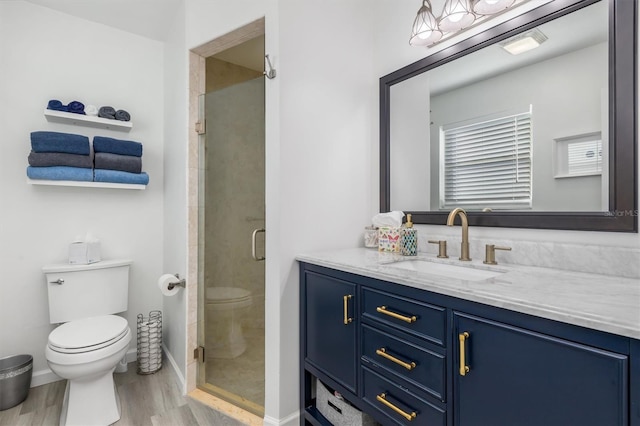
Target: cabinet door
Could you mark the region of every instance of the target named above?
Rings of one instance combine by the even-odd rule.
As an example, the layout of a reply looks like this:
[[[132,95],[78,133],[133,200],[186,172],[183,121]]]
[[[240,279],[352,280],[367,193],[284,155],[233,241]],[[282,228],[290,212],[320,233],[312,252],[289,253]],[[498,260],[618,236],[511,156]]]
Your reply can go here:
[[[305,272],[305,303],[306,307],[305,334],[305,360],[350,390],[355,393],[356,389],[357,358],[356,349],[356,333],[355,304],[356,288],[355,284],[312,272]]]
[[[499,323],[460,313],[454,313],[455,333],[454,394],[455,424],[463,426],[509,426],[513,425],[550,426],[605,426],[626,425],[628,421],[627,411],[628,392],[627,387],[628,361],[626,356],[583,345]]]

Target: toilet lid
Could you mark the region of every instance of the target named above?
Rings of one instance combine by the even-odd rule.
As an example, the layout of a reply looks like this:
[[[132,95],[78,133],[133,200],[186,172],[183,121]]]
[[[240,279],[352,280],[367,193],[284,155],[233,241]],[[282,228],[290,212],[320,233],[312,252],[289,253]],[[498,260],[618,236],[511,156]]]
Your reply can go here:
[[[49,336],[49,346],[54,350],[67,353],[84,352],[98,349],[110,345],[124,337],[129,331],[128,323],[126,319],[113,315],[94,317],[78,320],[71,321],[61,325],[51,332]]]
[[[250,298],[251,294],[248,290],[242,288],[228,287],[210,287],[206,289],[206,297],[207,301],[218,303],[234,302],[243,301]]]

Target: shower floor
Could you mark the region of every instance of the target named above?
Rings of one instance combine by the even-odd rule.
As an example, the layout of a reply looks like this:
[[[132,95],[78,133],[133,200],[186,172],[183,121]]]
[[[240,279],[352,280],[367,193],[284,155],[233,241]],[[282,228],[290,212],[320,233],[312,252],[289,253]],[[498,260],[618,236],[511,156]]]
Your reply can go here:
[[[206,382],[249,401],[264,408],[265,388],[265,349],[264,328],[244,328],[244,335],[247,342],[247,347],[244,353],[234,359],[224,359],[206,358]]]

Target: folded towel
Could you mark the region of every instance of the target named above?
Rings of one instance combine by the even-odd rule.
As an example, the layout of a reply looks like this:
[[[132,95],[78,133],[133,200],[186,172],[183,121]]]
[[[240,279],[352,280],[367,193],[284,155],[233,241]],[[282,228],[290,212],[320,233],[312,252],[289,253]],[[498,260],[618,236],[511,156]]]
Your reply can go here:
[[[127,111],[123,110],[117,110],[115,114],[115,118],[116,120],[125,121],[130,121],[130,115]]]
[[[147,185],[149,182],[149,177],[147,173],[143,172],[138,174],[121,171],[98,169],[94,169],[94,182],[105,182],[129,184],[136,184]]]
[[[49,100],[48,103],[47,109],[66,112],[68,111],[68,107],[64,105],[61,101],[57,100]]]
[[[63,153],[52,153],[48,152],[42,153],[31,151],[28,158],[29,165],[36,167],[41,167],[64,166],[84,168],[93,168],[93,158],[89,155],[82,155]],[[138,157],[130,157],[134,159]]]
[[[84,106],[84,104],[78,101],[72,101],[67,107],[69,111],[69,112],[79,114],[85,115]]]
[[[46,167],[37,167],[27,166],[27,176],[32,179],[41,180],[60,180],[83,181],[93,181],[93,169],[62,166]]]
[[[100,108],[98,112],[98,117],[110,119],[115,119],[115,114],[116,112],[114,108],[109,106],[104,106]]]
[[[141,157],[126,155],[122,155],[105,152],[97,152],[95,155],[95,168],[100,169],[117,170],[126,172],[139,174],[142,170],[142,162]]]
[[[93,116],[97,116],[98,114],[98,109],[96,106],[92,105],[88,105],[85,107],[85,111],[86,115]]]
[[[90,146],[88,137],[82,135],[45,131],[37,131],[31,133],[31,145],[34,152],[56,152],[83,155],[90,155]]]
[[[99,136],[95,136],[93,139],[93,147],[95,152],[106,152],[116,154],[142,157],[143,147],[141,143],[133,141],[122,140]]]

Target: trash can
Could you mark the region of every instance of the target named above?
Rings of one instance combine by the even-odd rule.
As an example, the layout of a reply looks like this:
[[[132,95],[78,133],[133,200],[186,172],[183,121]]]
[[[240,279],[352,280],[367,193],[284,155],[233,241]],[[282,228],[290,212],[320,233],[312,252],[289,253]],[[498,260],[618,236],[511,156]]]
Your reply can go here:
[[[0,358],[0,411],[8,409],[21,403],[27,398],[32,376],[33,358],[31,355],[21,354],[23,355],[16,355],[3,358]]]

